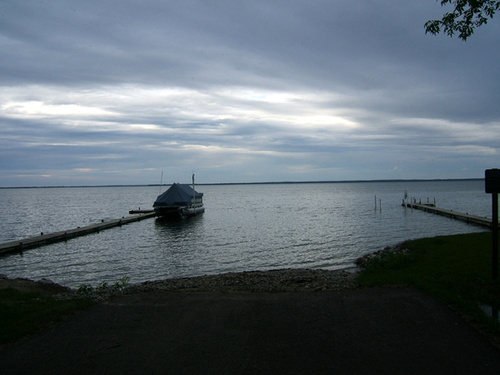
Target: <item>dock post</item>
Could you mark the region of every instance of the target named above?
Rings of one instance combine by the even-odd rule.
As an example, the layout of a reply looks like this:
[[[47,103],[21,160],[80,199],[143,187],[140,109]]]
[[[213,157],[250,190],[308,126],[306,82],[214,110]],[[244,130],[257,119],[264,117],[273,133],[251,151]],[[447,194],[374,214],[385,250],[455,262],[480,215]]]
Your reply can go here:
[[[498,193],[494,193],[492,196],[492,262],[493,266],[492,271],[492,276],[493,280],[498,280]]]
[[[493,280],[498,280],[498,193],[500,193],[500,169],[489,169],[485,171],[485,192],[492,194],[492,228],[491,226],[492,234],[492,276]]]

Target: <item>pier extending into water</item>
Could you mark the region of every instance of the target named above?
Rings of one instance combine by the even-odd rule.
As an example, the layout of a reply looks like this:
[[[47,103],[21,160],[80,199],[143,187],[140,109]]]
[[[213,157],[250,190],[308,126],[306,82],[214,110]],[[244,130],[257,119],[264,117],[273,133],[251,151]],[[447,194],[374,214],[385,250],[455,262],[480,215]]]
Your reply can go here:
[[[451,210],[444,209],[436,207],[435,203],[420,203],[403,200],[402,205],[404,207],[421,210],[423,211],[440,215],[472,224],[492,229],[492,220],[486,217],[482,217],[459,212]]]
[[[156,213],[152,212],[142,213],[140,215],[132,216],[126,218],[116,219],[108,221],[105,221],[87,226],[48,234],[41,233],[40,235],[20,240],[13,241],[0,244],[0,255],[15,252],[21,252],[27,249],[38,247],[53,243],[65,241],[77,237],[124,225],[150,218],[155,217]]]

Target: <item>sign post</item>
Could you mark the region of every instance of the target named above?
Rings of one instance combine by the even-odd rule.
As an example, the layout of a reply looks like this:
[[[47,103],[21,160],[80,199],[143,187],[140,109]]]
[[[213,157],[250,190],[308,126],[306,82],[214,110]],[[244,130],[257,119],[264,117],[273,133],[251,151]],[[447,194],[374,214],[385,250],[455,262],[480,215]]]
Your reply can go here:
[[[492,194],[492,276],[493,280],[498,280],[498,194],[500,191],[500,169],[489,169],[485,171],[485,189],[486,193]]]

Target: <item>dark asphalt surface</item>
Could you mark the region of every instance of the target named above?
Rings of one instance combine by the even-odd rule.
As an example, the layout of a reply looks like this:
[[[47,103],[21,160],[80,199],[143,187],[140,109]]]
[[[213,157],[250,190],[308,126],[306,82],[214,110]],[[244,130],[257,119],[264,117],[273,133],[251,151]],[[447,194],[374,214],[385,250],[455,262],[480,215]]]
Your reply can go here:
[[[442,303],[415,290],[402,288],[376,288],[372,289],[348,289],[339,291],[280,293],[146,293],[121,296],[95,306],[52,327],[37,335],[2,349],[0,353],[0,374],[9,374],[456,374],[500,374],[500,352],[472,327]]]

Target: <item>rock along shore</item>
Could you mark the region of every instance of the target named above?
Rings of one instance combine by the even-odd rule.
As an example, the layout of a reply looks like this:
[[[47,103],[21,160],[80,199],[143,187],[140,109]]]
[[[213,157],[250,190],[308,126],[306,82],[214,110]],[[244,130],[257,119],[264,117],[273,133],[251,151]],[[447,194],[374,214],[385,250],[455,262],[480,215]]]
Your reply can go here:
[[[356,287],[355,272],[344,270],[300,269],[281,269],[266,271],[253,271],[185,278],[150,281],[127,287],[122,291],[127,294],[141,292],[161,291],[176,292],[214,292],[218,293],[235,292],[288,292],[309,291],[336,290]]]
[[[278,269],[280,270],[238,272],[203,276],[158,280],[129,285],[119,289],[110,287],[99,290],[94,289],[85,294],[98,300],[103,300],[116,295],[155,292],[207,292],[218,293],[241,292],[257,293],[262,292],[295,292],[337,290],[357,287],[355,270],[291,269]],[[37,292],[59,296],[61,298],[69,298],[81,295],[77,290],[64,287],[45,279],[38,281],[18,278],[9,280],[5,275],[0,275],[0,289],[7,288],[14,288],[22,291]]]

